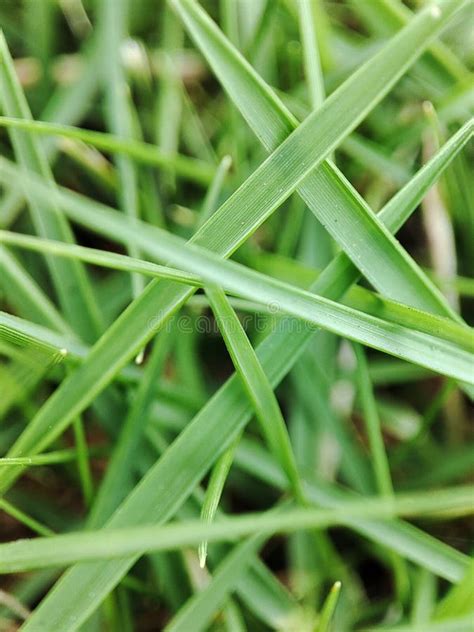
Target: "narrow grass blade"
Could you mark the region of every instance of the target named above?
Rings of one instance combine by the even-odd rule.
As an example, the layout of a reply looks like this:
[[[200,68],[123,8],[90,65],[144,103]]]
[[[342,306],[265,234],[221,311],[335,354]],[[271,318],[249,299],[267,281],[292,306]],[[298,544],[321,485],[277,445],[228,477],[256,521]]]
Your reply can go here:
[[[96,148],[109,153],[123,155],[141,163],[176,172],[180,176],[201,185],[206,186],[211,183],[215,172],[215,167],[198,160],[177,153],[169,154],[149,143],[133,139],[125,139],[112,134],[44,121],[19,119],[14,117],[0,116],[0,127],[23,130],[33,134],[48,136],[57,136],[65,138],[77,139]]]
[[[87,522],[89,528],[97,528],[105,523],[132,487],[134,464],[138,450],[150,413],[150,409],[156,389],[156,383],[163,370],[168,353],[172,336],[166,331],[160,334],[156,339],[132,404],[124,422],[113,453],[108,464],[107,470],[99,488],[96,499],[89,515]]]
[[[203,503],[201,514],[201,519],[207,523],[212,523],[214,519],[229,471],[232,465],[235,450],[240,440],[239,436],[234,442],[219,458],[214,466],[211,474]],[[208,541],[204,541],[199,544],[198,550],[199,562],[202,569],[206,564],[208,545]]]
[[[58,297],[68,319],[83,339],[88,341],[95,340],[101,328],[100,313],[94,299],[86,274],[79,262],[49,261],[49,267]],[[31,114],[14,69],[12,61],[3,34],[0,34],[0,91],[4,110],[8,115],[31,119]],[[38,205],[36,199],[30,197],[29,201],[33,219],[36,229],[41,235],[70,242],[74,239],[66,221],[59,213],[51,199],[47,205]],[[53,200],[55,191],[53,177],[41,146],[27,135],[12,130],[12,141],[19,159],[23,167],[39,173],[50,181],[50,194]],[[71,286],[75,286],[75,291],[71,292]]]
[[[18,464],[20,465],[25,464],[35,466],[35,465],[39,466],[50,465],[74,461],[77,457],[76,450],[72,448],[65,449],[56,451],[30,457],[26,456],[13,458],[7,457],[0,458],[0,467],[5,466]]]
[[[392,499],[366,499],[362,501],[347,502],[344,507],[334,510],[310,509],[295,509],[277,513],[273,512],[229,518],[207,525],[197,521],[159,527],[149,526],[60,535],[45,539],[23,540],[0,545],[0,573],[10,573],[57,565],[66,565],[79,560],[105,559],[137,554],[147,550],[164,550],[198,544],[202,539],[234,541],[244,536],[259,533],[269,536],[275,533],[288,533],[303,529],[320,528],[337,525],[344,525],[357,518],[385,518],[399,515],[418,516],[429,515],[434,516],[447,513],[451,516],[469,515],[472,511],[472,490],[468,487],[459,487],[427,493],[396,496]]]
[[[299,22],[303,48],[305,72],[311,106],[313,110],[321,106],[325,98],[325,90],[320,61],[315,22],[315,8],[314,3],[309,0],[301,0],[298,4],[299,18]]]
[[[380,495],[387,498],[393,497],[393,487],[389,464],[385,448],[380,419],[368,369],[368,366],[364,350],[356,344],[354,348],[357,361],[356,379],[358,384],[358,390],[370,449],[375,481]],[[398,556],[391,554],[395,580],[400,600],[404,604],[410,585],[408,571],[403,559]]]
[[[54,535],[53,531],[35,519],[13,505],[4,499],[0,499],[0,509],[25,526],[40,536],[47,537]]]
[[[100,25],[101,23],[106,53],[102,56],[103,64],[102,69],[106,92],[106,118],[110,131],[126,141],[133,138],[132,115],[127,88],[126,79],[122,64],[121,53],[121,45],[127,34],[126,26],[128,17],[129,5],[128,0],[104,0],[101,4]],[[115,158],[118,180],[118,194],[119,204],[123,212],[133,219],[140,216],[138,186],[138,175],[135,164],[126,156],[120,155]],[[144,286],[144,280],[138,274],[132,274],[132,291],[134,298],[140,294]],[[126,246],[128,251],[131,256],[139,257],[140,252],[135,244],[131,243]]]
[[[309,323],[408,360],[468,383],[472,382],[471,357],[462,350],[422,333],[393,325],[343,306],[261,275],[233,262],[222,261],[220,257],[193,244],[186,245],[179,238],[160,229],[137,223],[131,226],[114,212],[100,209],[100,224],[113,239],[121,232],[123,241],[129,241],[132,230],[141,236],[140,244],[162,260],[167,261],[192,273],[197,271],[207,282],[223,285],[226,289],[238,295],[270,306],[275,304],[282,311],[302,319]],[[93,211],[86,205],[82,205],[74,215],[74,219],[90,227],[98,227],[99,206]],[[465,336],[469,347],[472,341],[470,332],[466,327]],[[68,215],[72,217],[71,208],[67,208]]]
[[[390,471],[382,434],[380,420],[372,387],[369,376],[367,362],[363,349],[359,346],[355,344],[354,348],[357,360],[357,376],[359,392],[364,419],[372,457],[372,461],[376,483],[377,483],[378,491],[382,496],[391,497],[393,494],[393,488]]]
[[[202,287],[206,282],[197,275],[146,261],[95,249],[32,237],[26,235],[0,230],[0,242],[44,253],[74,258],[101,266],[129,272],[138,272],[147,276],[170,279],[186,285]],[[474,351],[474,342],[470,330],[460,324],[393,302],[360,287],[353,287],[345,296],[343,303],[352,308],[380,318],[454,343],[468,350]],[[296,275],[301,275],[302,282],[296,284],[304,288],[310,285],[309,280],[316,280],[320,273],[291,262],[287,273],[282,270],[285,262],[279,260],[276,274],[272,274],[277,278],[295,280]],[[267,308],[262,303],[241,300],[238,304],[245,310],[266,312]],[[106,232],[106,236],[120,237],[119,223],[114,233]],[[272,273],[272,266],[258,264],[262,271]],[[155,249],[149,251],[156,255]],[[141,240],[139,234],[136,239]]]
[[[268,444],[288,477],[293,492],[297,500],[304,503],[301,483],[285,422],[281,413],[279,405],[266,376],[236,314],[230,305],[222,289],[212,285],[206,287],[206,293],[236,370],[242,381],[244,388],[254,408]]]
[[[0,246],[0,264],[2,273],[0,280],[0,284],[3,288],[10,304],[17,309],[20,314],[68,335],[74,335],[71,329],[52,302],[35,281],[6,248]]]
[[[126,272],[134,272],[149,276],[167,279],[188,285],[199,287],[203,284],[198,276],[169,267],[111,252],[50,240],[46,240],[17,233],[0,230],[0,242],[25,248],[38,252],[79,260],[92,264]],[[3,260],[3,254],[0,250],[0,255]]]
[[[331,623],[337,604],[339,598],[339,594],[341,590],[341,582],[336,582],[332,587],[324,604],[318,624],[316,628],[316,632],[330,632],[331,628]]]

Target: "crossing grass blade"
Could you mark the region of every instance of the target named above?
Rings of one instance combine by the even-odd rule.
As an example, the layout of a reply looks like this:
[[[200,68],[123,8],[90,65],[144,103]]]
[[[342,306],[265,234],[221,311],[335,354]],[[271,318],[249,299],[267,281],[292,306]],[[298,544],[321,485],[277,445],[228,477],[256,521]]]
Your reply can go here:
[[[213,427],[207,420],[221,417],[216,409],[214,418],[212,411],[205,407],[203,411],[204,415],[197,418],[193,430],[196,434],[196,442],[193,446],[190,453],[177,454],[178,459],[184,458],[189,467],[188,454],[197,455],[199,465],[197,470],[187,469],[193,480],[205,471],[205,463],[211,463],[232,440],[247,421],[249,412],[246,406],[239,410],[235,407],[240,398],[238,385],[231,380],[216,403],[226,412],[229,408],[230,401],[234,403],[236,428],[229,424],[224,434],[224,427]],[[431,543],[424,534],[412,533],[404,527],[400,532],[385,528],[382,532],[379,525],[363,525],[364,534],[372,538],[382,538],[384,543],[396,548],[405,555],[415,555],[418,563],[424,563],[451,578],[459,576],[459,560],[451,560],[449,554],[436,543]],[[267,352],[268,362],[267,366],[273,383],[277,383],[293,363],[304,344],[310,337],[310,333],[306,332],[298,337],[285,335],[285,326],[279,335],[273,335],[266,345],[259,349],[263,361]],[[315,289],[337,296],[357,278],[357,273],[349,268],[349,274],[344,278],[344,272],[347,267],[343,260],[342,275],[340,269],[335,268],[337,274],[328,274]],[[139,501],[137,507],[146,506],[147,489],[153,490],[153,498],[156,491],[155,480],[162,480],[170,466],[166,458],[155,471],[156,479],[150,474],[150,483],[144,487],[144,499]],[[129,561],[107,571],[107,584],[100,582],[101,590],[108,591],[132,562]],[[72,570],[71,577],[64,580],[64,590],[69,585],[76,590],[78,578]],[[406,207],[402,203],[399,207],[392,207],[392,218],[405,212]],[[205,454],[197,451],[198,444],[202,451],[204,434],[208,443],[206,447],[211,446],[211,451]],[[189,483],[181,482],[181,494],[187,494]],[[170,510],[168,505],[161,507],[160,516],[165,516]],[[136,510],[133,504],[128,516],[135,516]],[[88,575],[88,570],[82,571],[78,566],[77,573]],[[51,622],[52,613],[47,610],[46,615]],[[171,485],[165,481],[164,489],[169,490]],[[288,331],[294,331],[294,327],[288,322]],[[179,496],[176,490],[175,502],[180,503]],[[85,581],[89,587],[90,578]],[[342,286],[338,285],[342,277]],[[424,177],[430,173],[425,171]],[[426,181],[422,177],[421,184]],[[187,444],[183,436],[182,441]],[[217,443],[211,442],[217,439]]]
[[[337,168],[329,162],[325,162],[303,182],[299,192],[309,207],[354,263],[378,290],[390,298],[437,313],[454,316],[444,300],[413,262],[409,262],[397,243],[384,228]],[[173,0],[173,4],[221,83],[267,150],[272,151],[297,125],[297,121],[280,102],[277,97],[229,42],[194,0]],[[383,83],[383,63],[377,64],[376,55],[327,99],[321,109],[311,116],[320,122],[324,120],[324,113],[332,109],[332,104],[336,104],[337,110],[345,101],[346,88],[353,90],[351,98],[358,100],[367,84],[363,76],[372,72],[372,64],[382,73],[379,79]],[[380,52],[380,56],[390,56],[396,59],[402,45],[402,31],[392,40],[393,52],[389,44]],[[427,17],[432,10],[428,7],[425,14],[419,16],[420,23],[434,19]],[[349,108],[345,113],[348,117],[355,116],[356,108]],[[334,216],[334,208],[344,208],[346,213]],[[297,129],[304,129],[308,120]],[[448,4],[443,4],[443,10],[448,9]],[[333,147],[329,145],[326,157]],[[411,34],[404,30],[407,37],[411,38]],[[456,6],[459,10],[462,6],[457,2]],[[454,3],[449,7],[455,11]],[[362,253],[362,243],[366,246]],[[404,63],[399,59],[400,67]]]
[[[211,10],[226,38],[194,0],[168,0],[176,12],[126,0],[93,0],[32,10],[18,29],[11,27],[16,10],[1,6],[16,69],[1,73],[12,90],[0,92],[13,105],[0,116],[0,146],[18,165],[0,157],[0,226],[0,283],[1,427],[0,483],[13,541],[0,549],[0,559],[11,560],[9,586],[21,610],[1,609],[8,626],[26,630],[131,629],[148,617],[152,596],[154,621],[171,629],[222,627],[240,632],[245,628],[313,630],[325,615],[335,629],[383,625],[456,629],[466,624],[470,562],[465,539],[444,537],[448,528],[462,534],[472,510],[466,481],[470,453],[466,393],[474,398],[474,386],[458,380],[472,377],[474,337],[457,311],[469,320],[471,305],[465,296],[453,312],[438,289],[441,280],[425,267],[425,233],[415,217],[400,236],[414,258],[392,236],[412,215],[432,184],[440,182],[458,244],[459,285],[469,273],[467,169],[473,125],[469,117],[467,0],[436,0],[414,15],[397,0],[382,0],[377,7],[333,3],[254,0],[252,7],[226,0]],[[92,296],[108,329],[82,337],[58,296],[47,265],[86,267]],[[254,424],[255,406],[268,415],[277,389],[293,446],[287,441],[281,413],[275,414],[284,432],[273,442],[295,453],[303,507],[284,502],[295,494],[283,460]],[[444,147],[416,173],[425,126],[420,105],[427,98],[439,106]],[[73,224],[79,247],[65,235],[38,233],[23,207],[23,195],[67,228]],[[329,589],[338,579],[344,586],[334,617],[324,605]],[[214,337],[216,310],[238,370],[227,380],[233,368],[222,342]],[[199,545],[210,540],[207,568],[199,570]],[[121,206],[144,218],[144,223],[110,207],[117,195]],[[71,567],[61,576],[41,569],[49,563]],[[354,357],[349,339],[373,348]],[[26,528],[49,537],[19,541]],[[146,288],[133,300],[131,276]],[[55,164],[56,187],[49,166],[63,147],[62,159]],[[444,582],[458,584],[443,602]],[[43,121],[33,122],[20,83],[34,112]],[[52,127],[48,120],[90,128]],[[244,328],[228,329],[242,312]],[[131,138],[142,134],[161,148]],[[71,275],[70,294],[82,292]],[[206,494],[200,486],[214,467]],[[216,501],[232,514],[214,513]],[[330,163],[336,148],[339,170]],[[55,28],[66,19],[67,34]],[[131,246],[138,257],[123,255]],[[438,492],[433,485],[454,485]]]
[[[205,281],[197,275],[146,261],[105,251],[22,235],[0,230],[0,243],[3,243],[53,255],[74,258],[100,266],[127,272],[138,272],[144,275],[173,280],[186,285],[201,287],[205,286]],[[388,300],[368,290],[357,286],[349,289],[342,302],[346,305],[360,311],[402,326],[407,327],[456,344],[468,350],[474,350],[471,331],[458,323],[411,308]],[[288,277],[300,287],[305,288],[310,285],[309,280],[315,281],[321,273],[292,263],[288,268],[288,273],[282,272],[281,264],[285,262],[279,261],[275,273],[271,265],[260,265],[262,271],[285,281]],[[242,301],[238,304],[247,310],[266,313],[267,308],[258,301]],[[119,237],[119,228],[112,234],[115,238]],[[156,256],[155,247],[149,251]],[[127,226],[129,234],[134,232]],[[297,282],[299,274],[302,282]],[[140,235],[136,236],[140,243]],[[117,226],[121,226],[120,221]]]
[[[418,516],[429,515],[433,517],[447,514],[453,517],[467,515],[472,512],[471,496],[472,490],[468,486],[441,490],[427,494],[396,495],[393,499],[378,499],[348,502],[342,508],[333,510],[311,509],[299,509],[235,517],[208,524],[197,521],[159,527],[149,526],[60,535],[45,539],[23,540],[0,545],[1,558],[0,573],[23,571],[57,565],[68,565],[75,561],[121,557],[149,550],[164,550],[197,544],[204,539],[211,541],[234,541],[244,536],[259,533],[269,536],[275,533],[289,533],[301,529],[319,528],[344,524],[357,518],[385,518],[397,515]]]
[[[222,494],[229,471],[232,465],[234,454],[240,438],[239,436],[235,441],[219,458],[212,470],[209,481],[201,512],[201,519],[207,523],[211,523],[215,516]],[[207,558],[208,542],[205,540],[199,544],[198,551],[200,567],[205,568]]]
[[[131,227],[116,213],[102,209],[100,215],[98,204],[92,211],[87,200],[73,217],[89,227],[103,226],[109,237],[116,238],[121,231],[123,242],[129,243],[132,232],[141,236],[140,246],[163,261],[168,261],[192,273],[197,272],[208,282],[222,285],[229,291],[243,297],[260,302],[268,306],[277,305],[280,311],[303,319],[309,324],[318,326],[429,368],[468,383],[472,380],[471,364],[472,358],[461,349],[425,334],[393,325],[382,320],[343,306],[252,271],[234,262],[224,261],[219,257],[193,244],[185,245],[183,241],[161,229],[149,227],[136,221]],[[468,348],[472,346],[472,333],[465,327],[463,337]],[[70,207],[67,214],[73,218]],[[462,336],[462,325],[458,331]]]
[[[381,92],[365,91],[359,87],[352,92],[353,78],[339,90],[337,98],[328,99],[320,110],[309,117],[246,181],[221,207],[196,234],[194,242],[225,255],[236,249],[325,157],[331,150],[382,97],[421,52],[421,46],[427,43],[459,7],[459,3],[449,0],[444,3],[440,15],[426,11],[415,20],[387,47],[361,70],[358,81],[375,73],[374,84]],[[84,378],[90,385],[82,384],[77,375],[71,376],[81,400],[70,411],[81,412],[87,400],[86,393],[92,399],[134,353],[140,350],[158,328],[189,296],[189,292],[169,285],[165,291],[155,284],[150,284],[137,302],[133,303],[96,346],[88,361],[94,365],[98,356],[100,365],[109,367],[105,373],[100,366],[97,372],[82,368]],[[119,330],[125,323],[127,332],[125,348],[121,350],[116,343],[109,351],[112,357],[108,358],[104,351],[110,338],[123,339]],[[70,388],[67,380],[48,402],[48,408],[61,397],[61,392]],[[60,415],[63,428],[73,418],[60,407]],[[399,260],[400,266],[390,267],[396,274],[407,267]],[[132,319],[137,333],[134,340],[128,323]],[[315,145],[311,141],[313,132],[319,140]],[[407,45],[401,52],[400,45],[407,40]],[[270,180],[276,181],[276,187],[270,187]],[[156,312],[162,314],[162,319],[156,319]],[[150,329],[149,322],[154,322],[155,326]],[[394,50],[399,52],[394,60]],[[346,115],[351,107],[351,116]]]

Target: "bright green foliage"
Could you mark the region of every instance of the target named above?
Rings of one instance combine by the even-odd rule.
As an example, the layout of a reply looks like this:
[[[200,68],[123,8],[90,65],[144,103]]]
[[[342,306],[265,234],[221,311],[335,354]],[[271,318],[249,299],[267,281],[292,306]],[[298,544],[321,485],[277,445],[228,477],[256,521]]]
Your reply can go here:
[[[36,632],[163,629],[169,632],[240,630],[305,632],[469,630],[474,616],[468,526],[474,500],[468,477],[473,460],[468,418],[474,395],[474,337],[472,331],[472,177],[472,100],[470,0],[331,2],[325,0],[115,1],[61,2],[25,0],[25,7],[0,2],[0,434],[0,524],[7,526],[0,550],[0,573],[10,576],[0,599],[0,627]]]

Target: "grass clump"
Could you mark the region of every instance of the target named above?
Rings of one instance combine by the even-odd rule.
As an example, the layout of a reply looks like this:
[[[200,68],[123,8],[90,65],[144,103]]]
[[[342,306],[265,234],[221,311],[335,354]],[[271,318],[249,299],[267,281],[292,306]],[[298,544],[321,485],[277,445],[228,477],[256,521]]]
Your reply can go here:
[[[469,421],[474,393],[472,314],[472,184],[469,174],[473,134],[468,0],[345,2],[305,0],[199,2],[195,0],[39,2],[0,5],[0,315],[1,393],[0,517],[1,629],[49,632],[80,630],[253,631],[470,630],[474,616],[469,521],[473,506],[469,476],[473,455]]]

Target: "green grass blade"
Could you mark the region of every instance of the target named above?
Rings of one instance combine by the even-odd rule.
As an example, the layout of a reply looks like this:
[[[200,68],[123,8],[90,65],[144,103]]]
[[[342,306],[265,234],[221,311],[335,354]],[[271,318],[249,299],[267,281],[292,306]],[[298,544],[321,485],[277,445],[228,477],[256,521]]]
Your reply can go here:
[[[101,4],[101,13],[99,22],[102,26],[106,54],[103,55],[103,65],[102,69],[105,85],[106,95],[106,119],[110,131],[119,137],[127,141],[133,137],[132,116],[125,74],[123,70],[121,56],[121,45],[127,34],[126,24],[128,19],[129,7],[129,0],[104,0]],[[135,164],[126,156],[119,156],[115,158],[118,180],[118,198],[120,207],[130,218],[136,218],[140,216],[138,186],[138,175]],[[138,274],[132,274],[132,288],[133,296],[139,295],[144,288],[144,280]],[[131,256],[138,257],[141,251],[131,242],[126,248]]]
[[[2,272],[0,283],[10,304],[22,315],[66,334],[73,335],[72,331],[64,319],[49,298],[42,290],[35,281],[6,248],[0,247],[0,264]]]
[[[323,606],[320,618],[315,632],[329,632],[331,628],[331,621],[333,617],[337,604],[339,598],[339,594],[341,590],[341,582],[336,582],[332,587]]]
[[[95,205],[93,210],[83,203],[74,215],[74,219],[91,228],[102,226],[113,239],[121,232],[123,241],[129,241],[132,232],[142,235],[140,243],[144,250],[148,250],[158,257],[192,273],[197,271],[207,282],[223,285],[230,292],[270,306],[275,305],[282,311],[302,319],[309,323],[405,359],[468,383],[472,382],[471,357],[461,349],[425,334],[394,325],[295,288],[250,270],[234,262],[222,261],[220,257],[193,244],[185,245],[181,239],[155,227],[150,227],[137,222],[131,226],[116,213],[102,209],[99,216],[99,206]],[[466,327],[465,334],[468,348],[472,343],[471,334]],[[67,208],[68,216],[73,217],[72,208]]]
[[[147,550],[164,550],[198,544],[202,539],[234,541],[244,536],[259,533],[269,535],[276,533],[288,533],[303,529],[320,528],[337,525],[344,525],[357,518],[385,518],[400,515],[415,516],[448,514],[453,517],[467,515],[472,512],[472,490],[467,486],[434,491],[429,493],[399,495],[391,499],[370,499],[348,502],[340,508],[331,510],[315,509],[296,509],[278,513],[272,512],[244,515],[206,524],[196,520],[175,525],[134,527],[123,529],[111,529],[54,536],[50,538],[18,541],[0,545],[0,573],[9,573],[56,565],[66,565],[79,560],[117,558],[140,553]]]
[[[48,537],[54,535],[53,531],[35,519],[13,505],[4,499],[0,499],[0,509],[9,515],[14,519],[21,523],[40,536]]]
[[[149,417],[157,380],[162,372],[169,350],[171,335],[167,332],[163,332],[155,341],[153,348],[145,366],[143,375],[133,402],[127,415],[117,442],[87,521],[89,528],[97,528],[104,524],[132,487],[133,463],[137,457],[139,445]]]
[[[376,3],[358,3],[352,0],[355,9],[371,28],[376,28],[378,34],[382,31],[390,35],[407,24],[413,15],[407,7],[398,0],[381,0]],[[423,64],[431,70],[438,82],[449,85],[466,77],[468,72],[464,65],[456,57],[440,40],[431,45],[422,59]]]
[[[23,130],[33,134],[48,136],[56,136],[78,140],[109,153],[123,155],[141,163],[176,172],[180,176],[201,185],[207,186],[211,183],[215,172],[215,167],[198,160],[179,154],[171,154],[165,153],[159,148],[149,143],[133,139],[123,138],[112,134],[44,121],[19,119],[14,117],[0,116],[0,127]]]
[[[442,620],[465,614],[469,614],[473,617],[474,611],[473,603],[474,599],[474,561],[472,561],[464,577],[460,583],[452,587],[448,593],[436,607],[434,620]]]
[[[212,470],[202,507],[201,514],[201,519],[207,523],[211,523],[214,519],[229,471],[232,465],[235,450],[240,440],[239,436],[234,442],[219,458]],[[199,561],[201,568],[205,567],[207,558],[208,542],[205,540],[199,544],[198,551]]]
[[[157,264],[105,251],[38,238],[6,231],[0,231],[0,243],[16,246],[43,253],[74,258],[108,268],[130,272],[138,272],[147,276],[170,279],[186,285],[202,287],[206,282],[197,275]],[[352,308],[405,327],[429,334],[458,345],[468,350],[474,351],[474,342],[470,330],[460,324],[388,300],[361,287],[353,287],[345,296],[343,303]],[[309,280],[316,280],[319,275],[316,271],[293,263],[288,268],[288,273],[284,272],[281,259],[275,275],[270,265],[260,265],[261,270],[283,280],[290,279],[294,281],[297,275],[301,276],[302,282],[296,284],[304,288],[310,285]],[[240,300],[238,303],[241,308],[257,312],[267,312],[267,308],[258,302]],[[105,235],[119,238],[120,223],[113,233],[106,231]],[[155,247],[149,251],[156,256]],[[137,234],[137,240],[142,239]],[[148,242],[143,242],[146,248]]]
[[[16,233],[5,231],[0,231],[0,243],[18,246],[34,251],[83,261],[92,264],[122,271],[140,273],[144,275],[172,280],[188,285],[202,287],[202,282],[198,276],[169,267],[111,252],[50,240],[46,240]],[[1,254],[3,262],[3,251]]]
[[[71,323],[84,340],[95,340],[100,330],[100,313],[94,299],[84,270],[79,262],[57,261],[49,261],[49,267],[61,305]],[[3,34],[0,34],[0,91],[4,110],[8,115],[31,119],[31,113],[14,70],[12,61]],[[46,205],[39,205],[35,199],[29,199],[33,220],[37,231],[44,236],[71,242],[73,238],[68,224],[51,201]],[[41,146],[27,135],[12,130],[12,141],[21,164],[26,168],[39,173],[51,182],[51,196],[54,201],[54,181]],[[70,291],[73,286],[76,291]]]
[[[407,523],[395,520],[391,521],[358,520],[351,524],[355,531],[372,541],[393,551],[450,581],[456,583],[462,580],[469,566],[469,558],[437,539]],[[270,455],[243,439],[236,454],[236,464],[268,484],[281,490],[285,489],[286,481],[277,464],[272,461]],[[328,486],[312,479],[307,486],[308,497],[315,505],[330,508],[339,506],[354,495],[336,486]]]
[[[369,375],[367,361],[363,349],[359,346],[355,344],[354,348],[357,360],[357,375],[359,395],[361,402],[367,435],[370,447],[375,478],[379,492],[382,496],[391,497],[393,494],[393,488],[388,460],[385,449],[381,428],[381,424]]]
[[[327,162],[309,176],[300,189],[302,197],[321,222],[364,274],[379,291],[396,300],[442,314],[452,314],[441,295],[412,262],[410,263],[398,244],[392,240],[367,206],[341,174],[334,166]],[[216,26],[193,0],[173,0],[173,4],[222,84],[266,148],[271,151],[296,127],[297,121],[278,100],[276,96],[224,37]],[[327,99],[317,118],[321,123],[324,114],[336,100],[341,105],[347,88],[357,83],[354,94],[362,90],[366,83],[362,78],[365,71],[370,72],[371,64],[377,60],[376,55],[355,75]],[[334,217],[333,208],[345,208],[346,216]],[[390,52],[390,44],[381,53],[396,58],[397,53]],[[392,40],[391,44],[398,49],[399,40]],[[353,112],[350,108],[345,113],[350,116]]]
[[[242,381],[245,390],[252,404],[263,431],[268,444],[288,477],[294,495],[300,502],[304,502],[300,479],[286,426],[278,402],[249,340],[236,314],[230,305],[222,289],[212,285],[206,287],[206,293],[235,368]]]
[[[304,64],[307,83],[311,106],[313,110],[321,106],[325,98],[325,88],[321,69],[315,22],[316,20],[314,3],[309,0],[302,0],[298,3],[299,21],[304,57]]]

